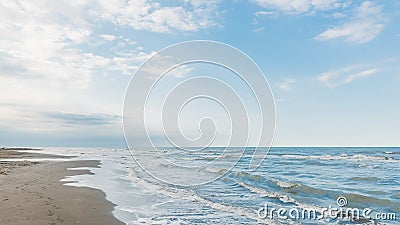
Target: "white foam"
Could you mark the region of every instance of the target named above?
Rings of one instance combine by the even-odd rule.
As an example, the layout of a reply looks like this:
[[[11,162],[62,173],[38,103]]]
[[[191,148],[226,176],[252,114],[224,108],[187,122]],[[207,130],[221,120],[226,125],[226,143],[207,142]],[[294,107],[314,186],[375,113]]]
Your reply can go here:
[[[133,222],[128,222],[128,225],[139,224],[146,224],[163,225],[181,225],[182,223],[182,222],[179,218],[175,218],[167,219],[156,220],[155,218],[145,218],[137,217],[137,221]],[[172,219],[172,221],[170,220]]]
[[[86,170],[90,170],[94,167],[75,167],[73,168],[67,168],[67,170],[73,171]]]
[[[385,154],[398,154],[400,153],[390,151],[386,151],[388,152],[385,152]]]
[[[286,188],[287,189],[300,186],[300,184],[296,184],[284,181],[275,181],[276,185],[277,185],[282,188]]]
[[[325,210],[322,207],[310,205],[309,204],[301,203],[298,201],[286,195],[278,194],[280,193],[269,192],[263,189],[251,186],[244,183],[239,182],[238,184],[252,192],[253,192],[261,196],[265,196],[271,198],[279,199],[281,201],[285,203],[292,203],[296,205],[298,207],[303,209],[314,210],[319,213],[321,213]]]
[[[308,156],[300,155],[291,155],[285,154],[287,155],[281,155],[280,157],[290,158],[299,159],[309,159],[328,160],[342,160],[361,161],[376,161],[395,162],[400,162],[400,160],[397,160],[390,157],[382,156],[368,156],[359,154],[350,156],[343,154],[339,156],[329,155],[321,155],[323,156],[313,155]]]
[[[290,202],[295,203],[295,200],[290,198],[289,196],[283,195],[279,193],[273,192],[269,192],[263,189],[251,186],[241,182],[238,182],[239,185],[249,190],[250,191],[262,196],[266,196],[266,197],[278,199],[282,200],[284,199],[285,201],[283,202]]]
[[[223,168],[210,167],[206,167],[205,170],[208,172],[214,173],[223,174],[227,172],[227,170]]]
[[[210,201],[199,196],[193,191],[185,189],[180,189],[163,186],[154,184],[143,179],[137,177],[133,170],[132,170],[129,176],[134,183],[137,184],[142,185],[145,189],[151,193],[160,193],[171,198],[178,199],[182,199],[194,202],[198,202],[214,209],[223,211],[234,214],[239,216],[243,216],[250,219],[258,221],[260,219],[255,211],[245,208],[225,205],[218,203]],[[281,224],[281,223],[269,219],[267,223],[272,225]]]

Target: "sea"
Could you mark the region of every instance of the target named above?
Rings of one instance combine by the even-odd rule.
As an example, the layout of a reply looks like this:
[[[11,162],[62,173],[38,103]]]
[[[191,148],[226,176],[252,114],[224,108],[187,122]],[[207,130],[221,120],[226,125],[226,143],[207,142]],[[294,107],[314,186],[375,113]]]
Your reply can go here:
[[[101,164],[98,168],[74,168],[90,170],[93,174],[80,175],[63,178],[65,185],[88,187],[103,190],[108,200],[116,205],[113,212],[116,218],[128,224],[391,224],[400,225],[400,148],[382,147],[274,147],[260,152],[268,153],[258,168],[249,169],[249,163],[255,150],[251,148],[232,148],[227,151],[234,152],[243,151],[238,160],[228,157],[223,162],[210,164],[214,156],[220,156],[227,148],[205,148],[195,153],[172,148],[159,148],[155,152],[148,148],[122,149],[90,148],[42,148],[43,153],[71,156],[77,156],[72,159],[59,160],[100,160]],[[183,171],[170,169],[164,160],[178,162],[192,169]],[[158,171],[166,171],[165,175]]]

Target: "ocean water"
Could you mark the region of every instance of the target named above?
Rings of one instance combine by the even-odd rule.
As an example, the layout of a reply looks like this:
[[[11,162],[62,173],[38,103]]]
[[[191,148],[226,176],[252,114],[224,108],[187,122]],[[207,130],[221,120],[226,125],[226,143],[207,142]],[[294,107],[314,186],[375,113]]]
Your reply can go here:
[[[226,160],[209,166],[213,156],[219,155],[223,148],[209,148],[195,154],[177,153],[176,149],[161,149],[165,154],[157,155],[147,149],[135,149],[135,154],[141,155],[148,165],[145,167],[152,169],[168,168],[162,163],[161,158],[173,159],[182,164],[195,166],[202,165],[202,170],[191,173],[175,171],[172,178],[182,181],[194,181],[211,178],[219,178],[206,184],[193,187],[185,187],[166,184],[148,175],[133,159],[129,151],[124,149],[66,148],[44,148],[42,152],[54,154],[78,156],[72,160],[83,159],[92,159],[101,160],[101,168],[89,168],[95,175],[82,175],[67,177],[63,180],[73,182],[66,185],[90,187],[100,189],[105,192],[108,200],[116,204],[114,215],[120,220],[129,224],[400,224],[400,148],[334,148],[313,148],[299,147],[285,148],[271,148],[263,163],[254,171],[250,171],[247,166],[253,149],[248,147],[232,170],[226,163],[234,159],[226,156]],[[359,219],[353,211],[351,219],[341,213],[325,214],[319,217],[328,208],[336,208],[337,210],[358,209],[360,213]],[[302,216],[302,212],[314,211],[317,216],[307,216]],[[279,217],[276,211],[271,213],[271,209],[287,211]],[[348,201],[346,205],[338,205],[338,197],[342,200]],[[366,210],[368,218],[363,217],[362,210]],[[232,154],[236,149],[230,149]]]

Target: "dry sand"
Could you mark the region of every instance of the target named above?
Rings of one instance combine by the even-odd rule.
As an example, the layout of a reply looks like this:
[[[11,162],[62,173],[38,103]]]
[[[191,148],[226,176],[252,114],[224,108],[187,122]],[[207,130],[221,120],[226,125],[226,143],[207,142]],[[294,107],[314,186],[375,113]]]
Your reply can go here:
[[[89,188],[64,186],[59,180],[67,176],[82,174],[89,174],[90,172],[86,170],[67,170],[67,168],[86,167],[97,167],[100,161],[81,161],[59,162],[25,162],[1,162],[0,167],[0,225],[26,225],[65,224],[104,225],[124,224],[116,219],[112,214],[114,205],[105,199],[105,195],[102,191]],[[0,158],[21,158],[44,157],[43,155],[39,155],[28,153],[21,153],[7,149],[0,149]],[[54,157],[59,156],[46,155],[45,158]]]

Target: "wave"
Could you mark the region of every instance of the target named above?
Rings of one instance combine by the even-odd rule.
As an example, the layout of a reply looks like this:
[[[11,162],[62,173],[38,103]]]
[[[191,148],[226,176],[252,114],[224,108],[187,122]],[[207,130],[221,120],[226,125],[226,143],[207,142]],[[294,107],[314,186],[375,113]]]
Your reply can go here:
[[[296,201],[288,196],[275,192],[270,192],[263,189],[248,185],[242,182],[238,182],[237,184],[245,188],[250,191],[255,193],[261,196],[265,196],[265,197],[277,199],[283,202],[287,203],[292,202],[290,203],[295,203]]]
[[[227,171],[227,169],[212,167],[207,167],[204,169],[208,172],[220,174],[225,174]]]
[[[186,189],[180,189],[172,187],[154,183],[138,177],[136,173],[133,169],[130,169],[128,176],[129,178],[134,184],[142,186],[143,188],[151,193],[159,193],[171,198],[176,199],[180,199],[187,200],[193,202],[197,202],[214,209],[234,214],[238,216],[243,216],[249,219],[255,220],[260,222],[258,216],[256,212],[248,208],[241,207],[221,204],[216,202],[211,201],[200,196],[196,192],[192,190]],[[266,222],[267,224],[276,225],[280,225],[281,223],[277,221],[272,220],[268,220],[267,222],[263,219],[262,223]]]
[[[287,182],[285,181],[281,181],[277,180],[276,182],[275,180],[275,184],[280,187],[283,188],[288,189],[297,187],[301,186],[300,184]]]
[[[349,179],[352,179],[350,180],[357,181],[376,181],[380,179],[376,177],[353,177]]]
[[[400,162],[400,160],[394,159],[393,157],[385,156],[368,156],[360,154],[350,156],[346,154],[343,154],[339,156],[331,155],[321,155],[323,156],[315,155],[307,155],[309,156],[301,155],[295,155],[285,154],[279,156],[281,157],[297,159],[308,159],[329,160],[341,160],[362,161],[381,161],[396,162]]]
[[[320,215],[326,211],[326,207],[320,207],[320,206],[303,203],[287,195],[282,194],[274,192],[270,192],[264,189],[256,187],[240,182],[238,182],[238,186],[239,185],[245,188],[251,192],[258,194],[258,195],[270,198],[277,199],[284,203],[291,203],[295,205],[295,207],[303,209],[308,211],[312,210],[316,212]],[[358,194],[344,194],[344,195],[348,201],[354,203],[354,202],[359,203],[365,203],[369,205],[378,205],[390,207],[393,211],[399,211],[398,203],[393,202],[389,200],[381,199],[376,198]],[[366,223],[362,218],[358,221],[354,221],[358,224],[369,224],[371,223]],[[373,224],[386,224],[384,223],[378,222]],[[371,222],[368,219],[367,222]],[[398,197],[400,196],[395,196]]]
[[[249,180],[258,181],[264,179],[262,176],[249,173],[250,172],[240,171],[234,171],[236,172],[231,172],[230,175],[235,177],[242,178],[251,179]]]
[[[384,207],[388,207],[395,211],[400,211],[400,206],[398,202],[390,201],[392,200],[378,198],[364,195],[351,193],[352,194],[344,194],[343,196],[347,199],[349,203],[359,203],[367,205],[379,205]]]
[[[258,194],[258,195],[267,197],[277,199],[284,203],[292,203],[296,206],[303,209],[314,210],[319,213],[321,213],[325,210],[321,207],[302,203],[291,197],[290,196],[278,193],[272,192],[267,191],[267,190],[251,186],[241,182],[237,183],[243,187],[252,192]]]
[[[387,151],[383,153],[388,154],[392,155],[395,154],[400,154],[400,152],[397,152]]]
[[[329,193],[328,192],[327,190],[320,189],[312,187],[302,184],[298,183],[294,183],[286,181],[269,179],[265,178],[261,175],[257,175],[242,171],[238,172],[233,172],[228,175],[233,176],[241,179],[242,183],[245,181],[251,182],[254,181],[258,183],[263,183],[261,184],[266,185],[272,189],[274,189],[286,192],[300,194],[300,193],[309,194],[313,196],[317,195],[320,196],[325,196]]]
[[[400,199],[400,193],[393,195],[393,198]]]
[[[286,193],[293,195],[300,196],[309,196],[313,198],[320,198],[318,197],[326,198],[335,199],[338,193],[335,193],[331,191],[302,184],[287,182],[288,181],[272,180],[264,179],[263,184],[272,189],[270,190],[274,190],[274,186],[270,186],[275,183],[277,187],[282,188],[277,192],[270,192],[262,188],[255,187],[244,182],[236,182],[241,186],[249,190],[250,191],[266,197],[278,199],[286,203],[290,202],[302,207],[305,206],[310,207],[310,205],[306,205],[285,194]],[[395,210],[400,211],[400,206],[395,202],[387,199],[383,199],[360,194],[348,193],[342,193],[343,196],[348,197],[348,201],[355,203],[379,205],[384,207],[388,207]],[[376,182],[380,178],[374,177],[353,177],[351,180],[372,182]],[[400,198],[400,194],[392,197],[396,198]],[[255,175],[248,175],[248,177],[252,177]],[[245,174],[245,172],[241,172],[241,174]],[[376,192],[371,194],[377,194]]]

